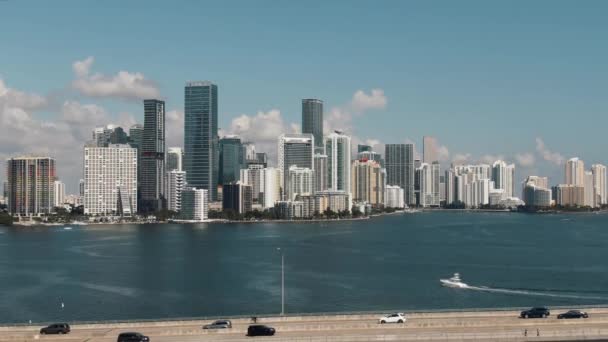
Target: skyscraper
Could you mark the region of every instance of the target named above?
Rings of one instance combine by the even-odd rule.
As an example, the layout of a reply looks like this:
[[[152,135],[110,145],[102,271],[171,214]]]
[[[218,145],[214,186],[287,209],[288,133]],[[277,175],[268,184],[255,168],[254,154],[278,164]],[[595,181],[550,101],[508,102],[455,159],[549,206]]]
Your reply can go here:
[[[608,204],[607,190],[607,170],[606,166],[599,164],[592,165],[593,181],[597,205],[600,206]]]
[[[352,199],[356,202],[364,202],[376,207],[384,205],[386,185],[386,174],[385,170],[381,168],[380,164],[372,160],[356,160],[352,162],[351,178],[352,176]]]
[[[437,150],[437,145],[435,137],[425,136],[423,138],[423,162],[429,164],[429,165],[435,161],[438,161]]]
[[[243,184],[240,182],[236,182],[229,184],[223,184],[223,205],[222,207],[224,211],[233,211],[237,213],[242,214],[246,213],[252,210],[252,186]]]
[[[252,198],[255,203],[262,202],[261,194],[264,190],[264,179],[262,176],[262,171],[264,168],[263,164],[257,163],[253,163],[248,165],[246,169],[240,169],[240,179],[243,184],[250,185],[252,188]]]
[[[218,86],[206,80],[201,82],[188,82],[185,87],[185,106],[184,111],[185,115],[184,128],[184,169],[187,173],[187,183],[191,187],[209,190],[209,201],[217,201],[217,193],[219,166],[218,135]]]
[[[334,191],[343,191],[347,193],[351,193],[351,138],[339,131],[335,131],[326,137],[325,144],[325,153],[327,156],[327,173],[328,189]]]
[[[492,169],[492,180],[494,184],[495,189],[500,189],[504,190],[504,198],[509,198],[514,196],[514,190],[515,164],[508,164],[502,160],[498,160],[493,164]]]
[[[319,192],[324,191],[328,189],[328,159],[327,155],[318,153],[314,155],[314,175],[315,179],[314,190],[315,192]]]
[[[565,167],[565,183],[571,185],[584,186],[584,173],[585,171],[584,166],[584,162],[578,158],[572,158],[567,161]]]
[[[227,136],[219,139],[219,184],[227,184],[240,180],[240,171],[245,165],[245,148],[241,142],[240,138],[236,136]]]
[[[315,141],[315,150],[322,153],[323,149],[323,139],[324,135],[323,120],[323,101],[316,99],[302,99],[302,133],[313,134]]]
[[[54,185],[54,207],[58,207],[64,204],[65,196],[65,184],[59,180],[55,180]]]
[[[281,200],[281,184],[283,181],[282,171],[280,169],[276,168],[269,167],[261,170],[262,171],[263,187],[262,206],[265,208],[273,208],[276,202]]]
[[[404,202],[408,205],[415,205],[414,179],[415,175],[414,162],[414,144],[387,144],[385,147],[385,164],[387,172],[387,185],[396,185],[402,188],[404,193]]]
[[[314,149],[314,136],[311,134],[281,134],[278,139],[278,168],[283,172],[283,182],[282,186],[283,190],[283,196],[286,196],[285,191],[288,187],[289,168],[292,166],[297,166],[303,168],[314,169],[313,161]]]
[[[191,221],[199,222],[204,221],[208,219],[208,191],[203,189],[188,188],[183,190],[182,195],[182,201],[180,214],[180,218],[184,220]]]
[[[314,190],[313,183],[314,183],[313,170],[306,168],[301,168],[294,165],[290,167],[288,172],[289,182],[288,180],[289,187],[287,188],[288,200],[292,201],[296,199],[297,196],[307,196],[312,195]]]
[[[8,209],[9,213],[15,216],[27,216],[52,213],[54,205],[54,188],[56,177],[55,159],[48,157],[19,157],[7,159]]]
[[[182,164],[183,156],[183,150],[179,147],[170,147],[168,150],[167,154],[166,163],[166,171],[169,172],[175,170],[179,171],[183,171],[183,162]]]
[[[143,125],[139,124],[134,124],[129,130],[129,144],[134,148],[138,148],[140,147],[142,143],[143,133],[144,128]]]
[[[585,171],[584,174],[584,204],[585,206],[594,207],[596,206],[596,198],[595,194],[593,174],[591,171]]]
[[[183,190],[187,188],[186,177],[186,172],[175,169],[167,172],[167,190],[165,194],[166,196],[168,209],[175,212],[181,212],[181,197]]]
[[[140,177],[139,182],[141,202],[139,210],[143,212],[151,212],[161,210],[163,207],[165,184],[165,105],[164,101],[153,99],[144,100],[144,129],[142,138],[141,153],[141,160],[139,164],[141,168],[139,173]]]

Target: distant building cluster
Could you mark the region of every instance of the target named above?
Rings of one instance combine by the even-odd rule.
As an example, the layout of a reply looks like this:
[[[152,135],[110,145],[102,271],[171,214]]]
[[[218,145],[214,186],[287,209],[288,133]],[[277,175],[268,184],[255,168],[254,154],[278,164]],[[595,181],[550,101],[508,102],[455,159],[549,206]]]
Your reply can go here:
[[[285,219],[313,218],[358,210],[368,212],[373,209],[418,207],[425,208],[512,208],[524,205],[541,208],[554,206],[569,207],[598,207],[608,204],[606,166],[595,164],[587,171],[582,160],[575,158],[566,161],[564,183],[551,187],[546,177],[528,176],[522,184],[515,180],[515,165],[499,160],[489,164],[453,164],[442,171],[436,138],[423,136],[423,153],[419,156],[413,143],[385,144],[383,151],[375,151],[373,146],[360,144],[354,147],[350,136],[341,131],[324,132],[323,101],[318,99],[302,99],[302,134],[284,133],[277,137],[277,161],[269,161],[266,152],[257,150],[254,144],[234,135],[218,136],[218,86],[208,81],[187,82],[184,89],[184,147],[166,147],[165,101],[155,99],[143,100],[143,124],[135,124],[126,131],[119,126],[92,127],[91,140],[85,143],[82,151],[84,166],[78,194],[66,195],[64,183],[57,177],[55,159],[48,157],[17,156],[7,160],[7,180],[4,185],[3,200],[11,214],[18,216],[33,216],[50,214],[63,205],[82,206],[85,214],[93,217],[150,215],[165,211],[180,220],[197,222],[208,220],[212,208],[236,215],[246,215],[254,211],[272,212],[273,217]]]

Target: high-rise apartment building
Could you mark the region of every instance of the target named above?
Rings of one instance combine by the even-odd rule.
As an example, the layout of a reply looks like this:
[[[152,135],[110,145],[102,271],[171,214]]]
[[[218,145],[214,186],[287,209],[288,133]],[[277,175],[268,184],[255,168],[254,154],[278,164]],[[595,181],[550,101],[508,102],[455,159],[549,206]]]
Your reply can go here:
[[[263,168],[265,167],[261,164],[253,163],[248,165],[246,169],[240,169],[240,179],[243,184],[250,185],[252,188],[252,198],[254,203],[258,203],[262,201],[262,199],[264,188],[264,179],[262,173]]]
[[[55,180],[54,185],[54,207],[58,207],[64,204],[65,198],[65,184],[59,180]]]
[[[263,195],[261,200],[263,208],[267,209],[274,207],[276,201],[281,201],[281,195],[282,191],[281,186],[283,179],[282,171],[277,168],[267,167],[269,168],[262,169],[261,176],[263,180]]]
[[[608,192],[607,185],[608,187],[607,178],[607,170],[606,166],[599,164],[594,164],[591,169],[593,174],[593,185],[595,193],[596,202],[597,206],[600,206],[608,204]]]
[[[429,165],[438,160],[437,145],[435,137],[425,136],[423,138],[423,162],[429,164]]]
[[[188,82],[185,87],[184,128],[184,169],[187,173],[187,182],[190,187],[209,190],[209,201],[217,201],[217,192],[219,167],[218,134],[218,86],[208,81],[202,82]]]
[[[404,199],[405,197],[403,188],[398,186],[388,185],[386,187],[385,206],[388,208],[404,208],[405,204]]]
[[[351,138],[339,131],[335,131],[326,137],[325,142],[325,153],[327,156],[327,173],[328,189],[332,191],[343,191],[348,194],[351,193]]]
[[[423,162],[416,170],[416,182],[415,180],[417,191],[417,205],[421,207],[430,207],[433,202],[432,175],[431,165]]]
[[[296,166],[302,168],[314,169],[314,136],[311,134],[281,134],[278,139],[278,168],[283,172],[283,181],[282,185],[283,189],[288,189],[289,171],[290,166]],[[284,191],[284,196],[286,195]]]
[[[138,209],[142,212],[153,212],[163,209],[165,185],[165,152],[166,148],[165,143],[165,105],[164,101],[153,99],[144,100],[144,128],[142,137],[141,154],[141,159],[139,163],[139,186],[141,202]]]
[[[227,136],[219,139],[219,184],[227,184],[240,180],[240,171],[245,165],[245,148],[238,136]]]
[[[379,207],[384,205],[386,186],[386,171],[381,168],[380,164],[372,160],[355,160],[352,163],[351,177],[352,175],[352,198],[354,202],[363,202],[371,204],[372,206]]]
[[[567,161],[565,167],[565,184],[569,184],[573,185],[584,186],[584,172],[585,174],[584,162],[578,158],[572,158]]]
[[[318,153],[314,155],[314,175],[315,179],[314,186],[314,191],[317,192],[324,191],[328,189],[328,159],[327,155]]]
[[[560,184],[555,187],[556,195],[556,204],[562,206],[583,206],[585,201],[584,190],[584,186],[577,185],[571,184]]]
[[[208,196],[208,191],[204,189],[187,188],[182,191],[181,198],[182,203],[181,204],[180,219],[188,221],[200,222],[208,220],[208,209],[209,205]]]
[[[595,196],[596,192],[594,187],[594,183],[593,174],[591,171],[585,171],[584,174],[584,205],[590,207],[596,207],[596,200]]]
[[[416,205],[414,185],[415,181],[414,156],[414,144],[387,144],[385,147],[385,163],[387,174],[387,184],[401,187],[404,191],[404,202],[408,205]]]
[[[137,150],[127,145],[109,145],[108,147],[84,146],[84,213],[88,215],[131,215],[137,211]]]
[[[494,184],[495,189],[500,189],[504,190],[504,198],[514,197],[514,189],[515,181],[514,183],[515,173],[515,165],[513,164],[508,165],[508,164],[500,159],[493,164],[492,169],[492,180]]]
[[[170,147],[167,152],[166,165],[165,169],[168,172],[175,170],[179,171],[183,171],[183,152],[182,148],[178,147]]]
[[[166,194],[167,206],[168,210],[176,212],[181,212],[181,197],[183,190],[187,188],[186,177],[186,172],[175,169],[167,172],[167,189]]]
[[[287,188],[288,200],[294,201],[297,196],[308,196],[314,193],[314,178],[313,171],[309,168],[301,168],[294,165],[289,168],[288,173],[288,183],[289,187]]]
[[[315,141],[315,150],[318,152],[323,153],[323,142],[324,132],[323,123],[324,125],[323,116],[323,101],[316,99],[302,99],[302,133],[307,134],[313,134]]]
[[[439,207],[441,203],[441,170],[440,165],[438,161],[434,161],[430,164],[431,174],[431,199],[430,206],[435,207]]]
[[[54,188],[56,177],[56,172],[55,159],[48,157],[16,157],[7,160],[8,209],[9,213],[15,216],[28,216],[44,214],[48,214],[52,212],[55,204],[54,193]]]

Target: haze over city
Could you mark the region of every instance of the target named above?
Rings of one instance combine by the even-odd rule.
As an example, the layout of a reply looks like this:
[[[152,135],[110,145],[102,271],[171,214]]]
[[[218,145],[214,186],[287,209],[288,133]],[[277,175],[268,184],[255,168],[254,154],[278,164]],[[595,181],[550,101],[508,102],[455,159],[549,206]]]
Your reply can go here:
[[[148,1],[89,3],[40,3],[34,8],[27,1],[0,1],[2,48],[0,62],[0,160],[27,153],[56,157],[58,172],[69,192],[76,192],[82,173],[82,148],[94,127],[112,123],[126,127],[143,120],[143,98],[161,98],[167,102],[167,146],[183,146],[183,89],[186,81],[208,79],[219,86],[219,134],[237,134],[268,154],[270,163],[275,163],[277,135],[300,130],[301,98],[319,98],[325,102],[325,130],[342,129],[353,137],[352,145],[368,142],[383,151],[383,143],[415,142],[418,153],[422,153],[422,136],[429,135],[438,138],[441,163],[447,166],[451,161],[490,162],[502,158],[517,165],[517,183],[530,174],[548,175],[552,185],[563,181],[563,162],[576,155],[590,164],[608,162],[605,151],[606,101],[604,81],[608,73],[608,48],[601,43],[608,30],[604,15],[607,3],[588,1],[583,6],[561,1],[540,1],[515,5],[476,1],[436,4],[390,1],[376,3],[355,1],[291,3],[265,2],[180,3]]]

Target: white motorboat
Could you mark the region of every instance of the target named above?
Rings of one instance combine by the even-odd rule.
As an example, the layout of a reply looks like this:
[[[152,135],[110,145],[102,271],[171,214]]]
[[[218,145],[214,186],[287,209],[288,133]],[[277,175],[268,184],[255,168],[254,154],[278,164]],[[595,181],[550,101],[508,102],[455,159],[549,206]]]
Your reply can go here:
[[[459,273],[455,273],[453,277],[448,279],[440,279],[441,285],[446,287],[457,288],[467,288],[468,286],[467,284],[461,281]]]

